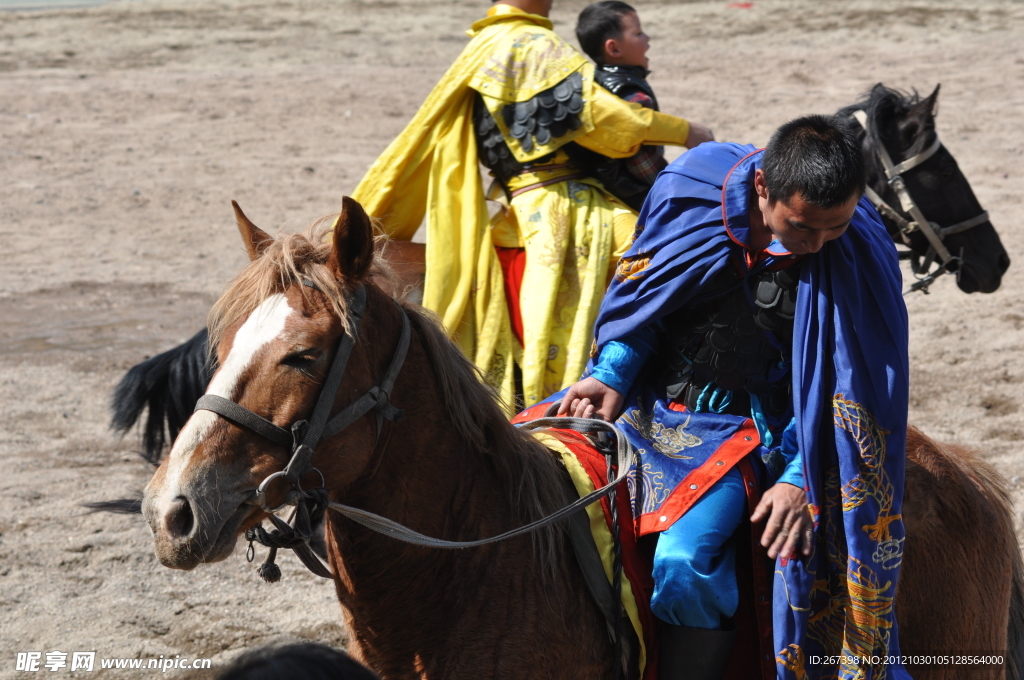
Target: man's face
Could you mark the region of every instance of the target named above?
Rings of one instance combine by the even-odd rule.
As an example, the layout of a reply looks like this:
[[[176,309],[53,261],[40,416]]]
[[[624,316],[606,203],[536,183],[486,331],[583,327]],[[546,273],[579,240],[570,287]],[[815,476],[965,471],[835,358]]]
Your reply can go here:
[[[607,40],[605,44],[606,60],[607,64],[648,67],[649,61],[646,55],[649,47],[649,37],[643,32],[638,16],[634,11],[621,15],[622,35],[618,38]]]
[[[855,193],[843,204],[825,209],[806,202],[801,194],[794,195],[787,201],[778,200],[771,203],[763,178],[763,170],[756,170],[755,187],[759,197],[759,205],[765,224],[788,252],[799,255],[816,253],[829,241],[840,237],[847,229],[855,211],[860,195]]]

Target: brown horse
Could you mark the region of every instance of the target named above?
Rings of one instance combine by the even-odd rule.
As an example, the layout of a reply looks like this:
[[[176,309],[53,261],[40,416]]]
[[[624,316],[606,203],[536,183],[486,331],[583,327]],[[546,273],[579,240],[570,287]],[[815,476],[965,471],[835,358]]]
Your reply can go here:
[[[385,294],[394,282],[375,254],[370,222],[358,204],[348,198],[329,241],[319,232],[270,238],[239,214],[239,225],[253,261],[232,284],[211,313],[211,337],[219,365],[207,392],[232,400],[282,427],[310,414],[348,318],[347,295],[365,285],[367,300],[349,365],[334,405],[335,413],[357,399],[384,375],[399,340],[402,307],[413,326],[407,358],[389,397],[406,415],[399,425],[385,421],[379,437],[374,417],[363,417],[319,447],[314,461],[333,500],[381,514],[427,535],[450,540],[469,540],[496,535],[547,514],[564,504],[564,470],[544,447],[508,424],[493,392],[433,319],[417,307]],[[558,530],[464,551],[419,549],[375,533],[335,514],[326,521],[328,551],[337,591],[359,654],[386,678],[611,678],[614,660],[603,618],[588,594],[566,541]],[[1009,502],[993,471],[962,451],[941,448],[912,430],[904,515],[908,535],[896,609],[905,650],[1006,652],[1009,637],[1016,655],[1022,620],[1020,609],[1022,576]],[[287,463],[287,450],[206,410],[192,415],[145,491],[144,514],[155,536],[156,553],[165,566],[187,569],[231,555],[240,533],[267,517],[253,502],[256,486]],[[950,678],[939,665],[918,669],[918,678]],[[268,488],[270,507],[281,500],[283,491]]]
[[[361,657],[386,678],[610,678],[613,658],[603,618],[588,594],[558,532],[547,532],[536,547],[529,536],[474,550],[451,551],[416,548],[379,535],[333,515],[327,522],[327,543],[337,590]],[[561,472],[547,450],[512,426],[474,369],[434,321],[416,306],[403,305],[412,323],[411,344],[390,400],[405,413],[400,425],[385,423],[377,446],[373,418],[364,418],[320,446],[315,460],[333,499],[387,516],[425,534],[456,541],[492,536],[552,512],[566,502]],[[309,415],[345,324],[345,294],[362,283],[388,277],[374,261],[370,223],[358,205],[348,199],[332,243],[323,244],[320,234],[283,236],[274,241],[242,221],[253,256],[263,253],[233,284],[215,308],[211,331],[220,364],[209,389],[283,425]],[[286,451],[204,410],[192,416],[146,489],[143,511],[154,533],[158,558],[167,566],[186,569],[230,556],[240,533],[266,516],[250,502],[256,485],[287,462]],[[367,285],[366,311],[336,406],[341,408],[377,382],[391,360],[401,328],[399,309],[377,286]]]
[[[905,550],[895,604],[902,650],[907,653],[946,654],[957,651],[974,654],[1009,651],[1005,678],[1020,679],[1024,640],[1024,566],[1016,536],[1012,503],[1003,478],[975,453],[960,447],[938,444],[913,427],[908,428],[906,477],[903,510],[906,531]],[[973,670],[968,676],[964,668],[949,665],[907,666],[915,679],[1003,678],[1002,672]]]

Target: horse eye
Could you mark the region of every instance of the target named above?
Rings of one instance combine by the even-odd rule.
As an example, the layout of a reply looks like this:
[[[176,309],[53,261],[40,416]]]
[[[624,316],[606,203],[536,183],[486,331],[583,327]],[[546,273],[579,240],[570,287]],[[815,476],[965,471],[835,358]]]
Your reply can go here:
[[[307,369],[313,365],[319,358],[321,354],[320,350],[314,349],[305,349],[288,355],[282,360],[281,364],[298,369]]]

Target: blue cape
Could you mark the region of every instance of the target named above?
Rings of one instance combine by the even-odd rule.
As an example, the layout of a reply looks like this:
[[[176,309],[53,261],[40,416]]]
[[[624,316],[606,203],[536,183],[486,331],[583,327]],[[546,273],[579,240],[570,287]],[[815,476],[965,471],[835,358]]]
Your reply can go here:
[[[884,664],[885,656],[900,653],[893,606],[905,535],[901,519],[909,380],[907,315],[901,292],[902,281],[894,246],[871,203],[862,198],[846,233],[803,259],[792,350],[793,404],[816,537],[814,552],[807,560],[779,560],[776,567],[774,627],[779,678],[837,677],[837,667],[813,663],[817,655],[881,656],[881,663],[839,666],[838,678],[908,678],[902,666]],[[659,176],[641,212],[634,244],[623,258],[599,313],[595,334],[596,349],[650,325],[706,293],[705,285],[726,266],[745,268],[750,233],[748,215],[754,170],[760,166],[761,153],[751,146],[710,143],[685,153]],[[790,255],[774,244],[763,267]]]
[[[744,267],[742,254],[749,244],[748,208],[754,170],[760,166],[761,152],[749,145],[711,143],[702,145],[684,154],[660,174],[640,213],[633,244],[623,257],[600,309],[595,329],[597,348],[601,348],[609,341],[622,339],[639,328],[648,326],[692,301],[701,301],[703,287],[722,270],[729,267]],[[769,266],[779,259],[791,256],[774,243],[768,250],[773,255],[759,267]]]

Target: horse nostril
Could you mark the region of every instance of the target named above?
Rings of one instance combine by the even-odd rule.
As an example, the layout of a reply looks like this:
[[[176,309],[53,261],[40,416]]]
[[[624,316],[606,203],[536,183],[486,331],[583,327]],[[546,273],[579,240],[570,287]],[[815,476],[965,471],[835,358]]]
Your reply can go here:
[[[974,293],[982,290],[982,286],[972,270],[969,266],[963,266],[957,273],[957,285],[964,293]]]
[[[172,538],[185,538],[191,533],[194,525],[194,516],[190,504],[186,498],[180,496],[172,501],[171,506],[165,517],[165,524],[168,532]]]
[[[1005,273],[1009,267],[1011,261],[1007,253],[1003,252],[998,259],[998,265],[1000,273],[1001,274]]]

